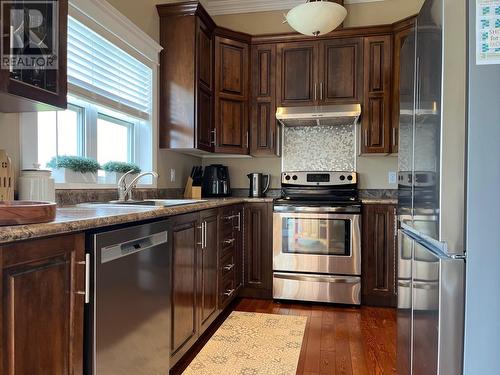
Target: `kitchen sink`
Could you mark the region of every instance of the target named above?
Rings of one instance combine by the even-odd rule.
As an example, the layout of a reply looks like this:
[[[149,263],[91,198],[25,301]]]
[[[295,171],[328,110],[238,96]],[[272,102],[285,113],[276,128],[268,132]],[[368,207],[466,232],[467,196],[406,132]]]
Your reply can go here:
[[[79,204],[78,206],[94,206],[98,205],[105,206],[149,206],[168,207],[193,204],[204,202],[207,200],[185,199],[148,199],[146,200],[139,200],[117,201],[119,200],[104,202],[92,202]]]

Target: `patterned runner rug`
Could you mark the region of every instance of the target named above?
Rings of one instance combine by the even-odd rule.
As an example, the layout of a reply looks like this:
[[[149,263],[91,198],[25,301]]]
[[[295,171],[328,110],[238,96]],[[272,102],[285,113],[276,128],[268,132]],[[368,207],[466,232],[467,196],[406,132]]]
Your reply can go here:
[[[303,316],[277,315],[258,313],[233,312],[210,339],[188,367],[183,374],[190,375],[295,375],[300,354],[307,318]]]

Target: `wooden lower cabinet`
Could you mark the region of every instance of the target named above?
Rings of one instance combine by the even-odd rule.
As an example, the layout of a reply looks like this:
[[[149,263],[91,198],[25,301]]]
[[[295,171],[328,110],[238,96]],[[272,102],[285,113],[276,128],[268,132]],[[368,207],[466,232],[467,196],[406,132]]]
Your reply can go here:
[[[363,234],[362,239],[362,304],[367,305],[395,307],[397,303],[396,272],[396,256],[397,246],[395,226],[396,226],[396,206],[384,204],[363,205],[362,218],[363,222],[362,229]]]
[[[85,269],[84,234],[65,236],[14,243],[0,246],[2,296],[1,315],[1,346],[0,373],[21,375],[44,374],[83,374],[83,321],[84,299]]]
[[[245,205],[244,220],[245,239],[244,254],[244,287],[241,293],[244,297],[272,298],[272,213],[273,207],[272,203],[267,203],[248,203]]]
[[[171,217],[172,259],[172,286],[171,309],[172,328],[171,333],[171,357],[170,362],[171,368],[183,356],[214,321],[222,310],[235,298],[241,285],[242,261],[242,214],[243,206],[235,205],[220,209],[214,209]],[[228,272],[222,272],[225,268],[229,268]]]
[[[219,240],[220,244],[219,257],[219,306],[221,310],[228,306],[231,301],[237,296],[243,284],[243,225],[243,205],[238,205],[221,208],[220,213]]]
[[[218,289],[218,209],[202,211],[200,215],[201,230],[203,231],[204,238],[198,252],[198,265],[197,269],[198,281],[199,333],[202,334],[216,318],[218,313],[218,300],[217,302]]]
[[[176,216],[171,219],[172,269],[171,323],[171,365],[181,358],[198,338],[199,329],[198,326],[198,320],[199,308],[197,304],[197,255],[200,241],[201,243],[200,216],[198,213]]]

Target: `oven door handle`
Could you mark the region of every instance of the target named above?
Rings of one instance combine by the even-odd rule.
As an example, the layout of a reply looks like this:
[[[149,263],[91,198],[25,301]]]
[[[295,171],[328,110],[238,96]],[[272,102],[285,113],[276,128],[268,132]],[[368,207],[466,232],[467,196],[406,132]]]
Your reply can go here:
[[[351,220],[351,221],[359,219],[362,215],[358,213],[357,214],[337,213],[330,213],[322,212],[324,213],[302,212],[282,212],[274,211],[274,218],[278,217],[281,219],[288,218],[301,220],[299,219],[323,219],[346,220]]]
[[[274,273],[274,278],[278,278],[283,279],[299,281],[325,282],[332,283],[355,284],[360,283],[360,276],[346,276],[324,275],[308,275],[300,274],[278,273]]]

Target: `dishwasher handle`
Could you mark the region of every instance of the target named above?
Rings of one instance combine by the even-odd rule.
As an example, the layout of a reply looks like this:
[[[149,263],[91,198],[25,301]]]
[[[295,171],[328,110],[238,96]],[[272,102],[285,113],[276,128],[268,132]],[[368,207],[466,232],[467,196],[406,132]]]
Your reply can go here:
[[[101,264],[103,264],[136,253],[155,247],[162,244],[167,243],[168,237],[168,233],[164,231],[149,236],[105,247],[101,248]]]

